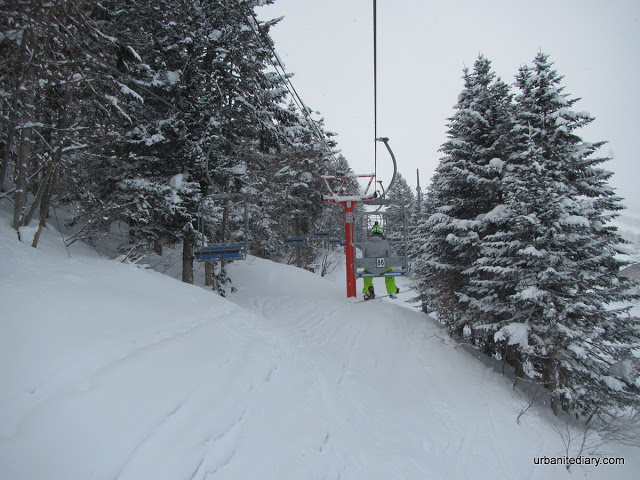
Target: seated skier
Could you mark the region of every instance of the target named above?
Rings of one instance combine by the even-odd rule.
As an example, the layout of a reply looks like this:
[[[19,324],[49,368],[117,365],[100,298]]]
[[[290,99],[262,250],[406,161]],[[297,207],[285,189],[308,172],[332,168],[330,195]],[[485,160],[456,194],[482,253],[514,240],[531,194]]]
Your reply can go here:
[[[388,257],[392,256],[392,252],[390,244],[384,237],[382,227],[379,226],[378,222],[375,222],[371,230],[369,238],[363,247],[363,256],[366,258],[375,258]],[[363,292],[365,301],[375,298],[375,296],[372,277],[364,277],[364,283]],[[394,276],[389,276],[385,278],[385,284],[387,292],[391,298],[397,298],[396,294],[400,291],[396,286]],[[393,270],[390,266],[387,271]]]

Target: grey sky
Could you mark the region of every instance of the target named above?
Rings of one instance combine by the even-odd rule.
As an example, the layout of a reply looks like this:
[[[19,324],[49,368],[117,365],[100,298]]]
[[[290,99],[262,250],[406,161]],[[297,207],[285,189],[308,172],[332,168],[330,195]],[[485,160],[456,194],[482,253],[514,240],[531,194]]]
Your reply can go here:
[[[538,51],[548,53],[558,73],[564,76],[565,93],[582,100],[575,105],[576,110],[590,112],[596,119],[592,125],[579,132],[585,141],[610,141],[600,153],[615,158],[604,166],[615,173],[612,184],[630,205],[640,207],[640,164],[635,144],[640,131],[640,2],[636,0],[482,0],[453,0],[437,1],[415,0],[378,0],[378,136],[387,136],[398,160],[400,170],[412,186],[416,184],[416,168],[420,169],[421,185],[426,187],[440,158],[439,148],[445,140],[446,124],[462,87],[463,66],[472,66],[480,52],[491,60],[494,71],[507,83],[512,84],[519,67],[531,63]],[[372,0],[277,0],[275,4],[257,9],[261,19],[286,16],[271,32],[276,48],[288,71],[294,73],[293,84],[306,104],[320,112],[328,130],[336,132],[340,148],[356,173],[372,173],[374,169],[373,62]],[[383,145],[378,145],[378,178],[388,185],[391,175],[391,162]]]

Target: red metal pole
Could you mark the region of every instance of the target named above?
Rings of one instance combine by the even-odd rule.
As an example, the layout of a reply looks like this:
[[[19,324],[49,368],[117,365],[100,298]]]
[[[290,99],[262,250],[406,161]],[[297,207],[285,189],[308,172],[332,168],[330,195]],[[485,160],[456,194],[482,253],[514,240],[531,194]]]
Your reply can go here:
[[[353,211],[356,201],[341,201],[345,211],[344,215],[345,223],[345,237],[346,259],[346,270],[347,292],[347,298],[356,297],[356,282],[354,266],[355,260],[353,244]]]

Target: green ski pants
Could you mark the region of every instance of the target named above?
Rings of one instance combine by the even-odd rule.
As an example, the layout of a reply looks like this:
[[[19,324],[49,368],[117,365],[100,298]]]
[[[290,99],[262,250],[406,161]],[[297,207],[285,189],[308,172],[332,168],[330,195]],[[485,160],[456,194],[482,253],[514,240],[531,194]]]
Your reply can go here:
[[[396,293],[397,289],[394,276],[386,276],[385,279],[385,285],[387,293]],[[363,294],[368,295],[369,293],[369,287],[373,285],[373,277],[364,277],[364,285],[362,290]],[[391,271],[392,269],[391,267],[386,271]]]

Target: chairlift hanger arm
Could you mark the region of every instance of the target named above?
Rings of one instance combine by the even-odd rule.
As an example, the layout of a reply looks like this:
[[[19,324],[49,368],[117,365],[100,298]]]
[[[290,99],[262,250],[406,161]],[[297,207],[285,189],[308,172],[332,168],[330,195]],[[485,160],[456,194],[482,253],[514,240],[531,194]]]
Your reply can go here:
[[[388,192],[392,189],[395,183],[397,174],[397,162],[394,154],[392,150],[389,145],[389,138],[385,137],[382,137],[375,139],[384,143],[391,157],[393,164],[394,169],[392,179],[389,185],[386,190],[383,189],[382,199],[384,198]]]

